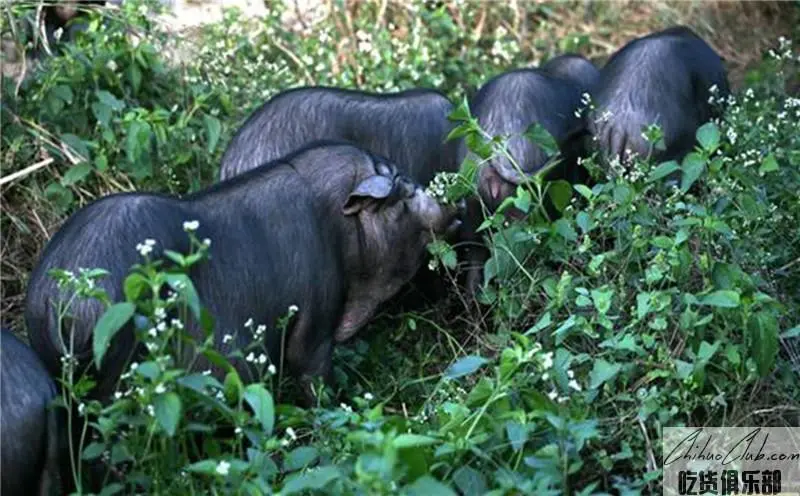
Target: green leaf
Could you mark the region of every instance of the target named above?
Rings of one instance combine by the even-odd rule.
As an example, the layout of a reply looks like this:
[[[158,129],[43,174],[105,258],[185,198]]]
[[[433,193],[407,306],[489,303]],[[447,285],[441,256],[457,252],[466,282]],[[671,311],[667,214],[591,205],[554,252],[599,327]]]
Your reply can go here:
[[[539,146],[545,152],[548,157],[555,155],[559,150],[558,144],[551,134],[539,123],[535,123],[529,127],[524,134],[531,141]]]
[[[585,212],[583,210],[577,214],[576,219],[576,224],[581,230],[585,234],[589,232],[593,228],[592,223],[591,216]]]
[[[480,472],[468,466],[464,465],[457,469],[453,474],[453,481],[464,496],[484,496],[487,492],[487,484],[484,475]]]
[[[720,345],[720,342],[716,342],[712,345],[705,341],[702,341],[700,345],[699,349],[697,353],[697,360],[706,364],[716,352]]]
[[[673,246],[673,242],[671,238],[664,236],[658,236],[652,239],[651,239],[650,243],[654,246],[661,249],[668,250]]]
[[[119,483],[113,483],[105,486],[103,488],[99,494],[99,496],[112,496],[121,493],[125,488],[125,486]]]
[[[318,450],[311,446],[301,446],[291,451],[286,457],[284,461],[284,471],[289,472],[296,471],[312,465],[318,459]]]
[[[479,356],[470,355],[460,359],[454,363],[445,371],[444,376],[449,379],[453,379],[473,373],[489,361]]]
[[[71,104],[74,98],[72,90],[69,86],[65,85],[60,85],[53,88],[53,94],[66,103]]]
[[[780,170],[776,159],[773,153],[771,153],[766,156],[762,162],[761,166],[759,168],[759,173],[764,174],[768,172],[774,172]]]
[[[84,449],[81,454],[81,460],[93,460],[99,458],[102,454],[105,449],[105,444],[98,442],[93,442]]]
[[[428,475],[426,475],[419,478],[412,484],[405,487],[403,493],[409,496],[457,496],[456,492],[451,489],[447,486]]]
[[[712,271],[712,279],[716,288],[723,290],[730,290],[735,288],[739,278],[739,271],[737,266],[726,263],[718,262],[714,264]]]
[[[676,374],[680,380],[684,380],[690,377],[694,369],[693,365],[682,360],[677,360],[676,358],[675,362],[676,368]]]
[[[135,301],[149,289],[149,284],[147,278],[141,274],[134,272],[127,276],[123,284],[123,288],[126,300],[131,302]]]
[[[154,404],[155,416],[161,426],[170,437],[174,436],[179,422],[182,415],[182,405],[180,397],[175,392],[169,392],[165,394],[157,395],[154,399]]]
[[[561,180],[551,181],[548,188],[548,194],[556,209],[562,213],[569,204],[572,197],[572,186],[567,181]]]
[[[792,338],[799,336],[800,336],[800,325],[799,325],[784,331],[781,335],[781,337],[785,339]]]
[[[718,148],[720,140],[720,133],[716,124],[712,122],[708,122],[700,127],[697,131],[696,134],[697,139],[704,151],[705,151],[709,154],[713,153]]]
[[[288,495],[310,490],[321,490],[329,483],[341,477],[341,474],[336,466],[326,466],[318,468],[306,471],[306,472],[288,477],[282,489],[281,494]]]
[[[87,162],[82,162],[71,167],[64,175],[61,182],[63,186],[68,187],[77,183],[84,179],[92,170],[91,164]]]
[[[528,439],[528,432],[526,426],[523,425],[517,422],[510,421],[505,423],[506,430],[506,434],[512,446],[512,448],[515,452],[519,452],[527,441]]]
[[[647,181],[652,182],[656,181],[668,176],[676,171],[680,170],[680,167],[676,161],[673,160],[662,163],[650,172]]]
[[[597,389],[604,383],[614,378],[618,374],[621,369],[621,365],[616,363],[611,363],[603,359],[599,359],[595,361],[592,371],[590,374],[590,389]]]
[[[634,192],[628,185],[624,184],[618,184],[614,186],[613,193],[613,197],[615,202],[622,205],[627,204],[632,201]]]
[[[699,304],[701,305],[725,308],[737,308],[740,304],[740,296],[736,291],[730,290],[717,290],[701,298]]]
[[[435,438],[414,434],[401,434],[394,439],[392,443],[393,446],[398,449],[432,445],[439,441]]]
[[[580,184],[578,184],[573,186],[576,191],[588,200],[591,200],[594,196],[591,189],[590,190],[587,186]]]
[[[562,323],[552,334],[555,338],[556,344],[561,344],[568,335],[568,331],[573,329],[577,323],[577,319],[574,314],[569,316],[567,320]]]
[[[244,398],[253,410],[256,417],[261,424],[264,432],[266,436],[271,436],[274,427],[275,415],[274,402],[271,394],[260,384],[250,384],[245,389]]]
[[[614,294],[614,289],[608,289],[606,290],[592,290],[591,293],[592,300],[596,309],[601,315],[605,315],[610,309],[611,305],[611,301]]]
[[[218,465],[217,461],[213,460],[204,460],[190,465],[185,469],[189,472],[202,474],[212,476],[216,474],[216,470]]]
[[[150,379],[151,381],[157,379],[161,372],[160,368],[155,362],[151,361],[147,361],[139,365],[136,369],[136,373],[141,376]]]
[[[171,288],[178,293],[186,296],[187,303],[193,314],[196,319],[200,319],[201,307],[199,295],[192,281],[188,275],[184,274],[167,274],[166,279]]]
[[[204,115],[204,122],[207,138],[207,150],[209,154],[213,153],[219,140],[221,132],[221,123],[217,118],[210,115]]]
[[[65,106],[64,102],[56,93],[51,91],[47,94],[46,99],[46,108],[51,116],[55,117],[59,115],[63,110]]]
[[[752,345],[750,347],[750,353],[756,363],[759,374],[763,377],[768,376],[773,370],[778,353],[779,346],[778,333],[778,324],[777,320],[772,313],[762,311],[754,314],[748,319],[747,328]]]
[[[125,108],[125,103],[117,98],[112,94],[107,91],[103,90],[99,90],[95,92],[96,96],[101,103],[115,110],[121,110]]]
[[[463,98],[460,104],[449,114],[448,119],[452,121],[467,121],[470,119],[471,115],[467,98]]]
[[[514,206],[521,211],[525,213],[529,213],[531,201],[531,196],[529,192],[522,186],[518,186],[516,191],[516,195],[513,201]]]
[[[739,352],[739,347],[731,344],[729,344],[725,350],[725,355],[728,360],[732,365],[737,366],[741,363],[741,356]]]
[[[135,311],[135,304],[128,302],[114,304],[106,310],[95,325],[93,333],[93,352],[95,365],[99,371],[104,356],[112,339],[132,317]]]
[[[106,127],[108,126],[112,116],[112,108],[102,103],[98,102],[93,102],[91,106],[92,111],[96,119],[102,126]]]
[[[127,72],[128,77],[132,86],[134,94],[138,94],[141,86],[142,73],[137,64],[134,63],[129,65]]]
[[[91,159],[90,154],[88,148],[83,140],[77,136],[70,134],[61,134],[61,140],[70,147],[73,151],[79,155],[81,159],[85,161]]]
[[[702,174],[705,167],[705,159],[697,153],[691,153],[683,159],[682,168],[683,173],[682,175],[681,190],[686,193]]]
[[[568,241],[577,241],[577,233],[568,220],[564,218],[559,218],[554,224],[555,232],[560,235]]]
[[[223,389],[223,385],[218,380],[212,376],[199,373],[195,373],[179,378],[176,382],[182,386],[190,389],[202,394],[208,394],[208,389]]]
[[[540,317],[537,323],[524,333],[524,335],[534,334],[539,332],[549,326],[553,320],[549,311]]]
[[[229,370],[225,377],[224,384],[224,396],[229,403],[238,403],[242,398],[244,387],[240,377],[236,370]]]

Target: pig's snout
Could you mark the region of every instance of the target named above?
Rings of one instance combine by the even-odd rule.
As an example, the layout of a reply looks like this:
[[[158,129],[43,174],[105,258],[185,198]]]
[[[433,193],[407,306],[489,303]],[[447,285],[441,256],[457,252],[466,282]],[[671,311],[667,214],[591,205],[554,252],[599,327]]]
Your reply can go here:
[[[452,237],[458,232],[463,223],[463,220],[466,214],[466,201],[462,198],[454,205],[449,205],[442,208],[445,212],[445,227],[443,232],[446,237]]]

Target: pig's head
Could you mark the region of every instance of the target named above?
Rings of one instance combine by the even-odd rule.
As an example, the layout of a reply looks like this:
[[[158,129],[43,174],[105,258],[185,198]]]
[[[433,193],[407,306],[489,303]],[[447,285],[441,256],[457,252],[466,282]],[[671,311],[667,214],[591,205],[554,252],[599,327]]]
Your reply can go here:
[[[394,296],[404,284],[410,281],[423,264],[427,251],[426,246],[436,235],[451,236],[460,225],[459,213],[463,206],[447,206],[439,203],[408,177],[399,173],[394,165],[376,156],[354,163],[353,180],[345,197],[339,207],[346,220],[345,236],[348,240],[345,256],[348,279],[348,293],[345,313],[336,331],[336,340],[341,342],[351,337],[368,321],[380,304]]]

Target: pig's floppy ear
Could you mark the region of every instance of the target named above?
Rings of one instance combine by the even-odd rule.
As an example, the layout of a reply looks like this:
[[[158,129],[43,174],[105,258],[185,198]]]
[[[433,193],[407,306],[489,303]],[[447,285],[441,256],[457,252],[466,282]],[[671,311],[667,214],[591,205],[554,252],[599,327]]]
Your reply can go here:
[[[359,183],[351,193],[348,198],[343,208],[344,215],[352,215],[358,213],[370,203],[376,200],[382,200],[388,198],[394,186],[393,181],[385,176],[377,175],[373,175]]]

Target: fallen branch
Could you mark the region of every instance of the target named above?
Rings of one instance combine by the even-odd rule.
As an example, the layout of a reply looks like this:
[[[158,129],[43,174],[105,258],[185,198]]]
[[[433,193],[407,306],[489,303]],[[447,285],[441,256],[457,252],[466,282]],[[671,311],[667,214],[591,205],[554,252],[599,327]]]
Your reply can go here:
[[[51,164],[55,160],[52,158],[48,158],[7,176],[0,178],[0,186],[4,185],[13,181],[21,177],[29,175],[37,170],[47,166]]]

